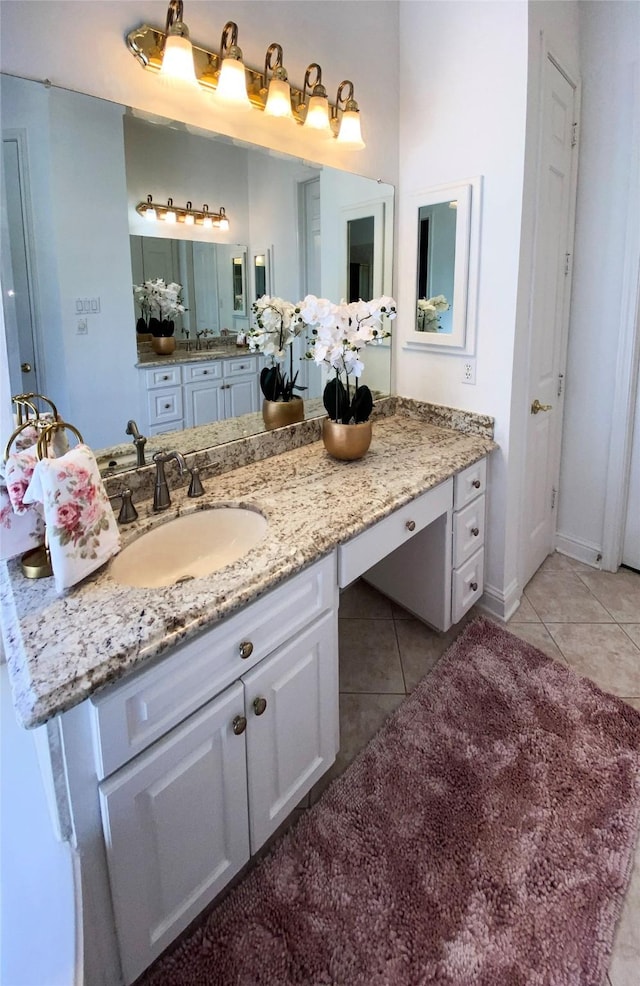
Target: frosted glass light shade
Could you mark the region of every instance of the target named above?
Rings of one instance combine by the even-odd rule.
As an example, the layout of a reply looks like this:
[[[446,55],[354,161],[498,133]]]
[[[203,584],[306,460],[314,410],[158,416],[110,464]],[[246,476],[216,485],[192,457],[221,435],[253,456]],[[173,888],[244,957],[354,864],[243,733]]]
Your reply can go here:
[[[337,138],[337,142],[344,146],[350,147],[354,149],[362,149],[366,146],[361,134],[360,119],[359,112],[347,110],[343,113]]]
[[[304,128],[316,130],[331,136],[331,130],[329,117],[328,98],[325,96],[311,96],[304,124]]]
[[[229,221],[226,217],[222,217],[220,220],[219,224],[219,228],[224,231],[228,231],[229,229]]]
[[[162,63],[160,73],[163,78],[172,81],[177,81],[197,85],[197,78],[195,72],[192,45],[188,38],[178,35],[169,34],[165,41]]]
[[[293,120],[293,115],[291,105],[291,94],[289,82],[283,79],[272,78],[269,84],[267,101],[265,107],[265,114],[274,117]]]
[[[172,210],[168,210],[165,214],[164,219],[166,223],[176,223],[177,219],[176,212]]]
[[[195,223],[195,219],[193,215],[188,214],[184,216],[184,221],[185,225],[194,225]]]
[[[209,229],[213,227],[213,220],[211,216],[205,216],[203,220],[203,227]]]
[[[155,208],[150,204],[145,210],[144,214],[144,218],[149,221],[155,221],[157,217]]]
[[[217,99],[233,105],[237,109],[251,109],[251,104],[248,97],[246,83],[246,76],[243,62],[232,58],[225,58],[222,62],[216,93]]]

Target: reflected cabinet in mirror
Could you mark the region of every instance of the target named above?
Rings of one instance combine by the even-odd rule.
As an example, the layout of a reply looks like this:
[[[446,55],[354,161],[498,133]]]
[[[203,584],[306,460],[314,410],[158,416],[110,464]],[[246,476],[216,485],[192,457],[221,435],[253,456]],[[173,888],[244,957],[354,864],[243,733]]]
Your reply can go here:
[[[339,302],[350,291],[392,294],[393,187],[379,182],[238,142],[176,121],[148,119],[135,110],[86,95],[3,75],[0,88],[7,223],[2,224],[3,299],[12,392],[46,392],[96,451],[128,444],[127,422],[134,418],[142,432],[151,436],[194,426],[228,420],[251,410],[234,431],[234,438],[260,427],[252,410],[261,403],[257,379],[265,358],[244,349],[241,342],[250,325],[252,301],[265,293],[296,301],[310,292]],[[173,318],[176,349],[169,357],[153,354],[132,286],[159,277],[178,284],[185,311]],[[320,369],[302,357],[307,346],[301,337],[295,356],[311,414],[322,387]],[[368,385],[382,395],[390,391],[390,346],[383,346],[367,364]],[[185,222],[189,205],[196,215],[225,216],[225,223]],[[166,221],[166,209],[145,209],[150,195],[153,203],[176,204],[177,221]],[[199,434],[185,436],[188,451],[198,447]],[[350,222],[371,217],[362,229]],[[325,413],[318,398],[316,414]]]
[[[408,332],[407,344],[472,351],[475,339],[475,296],[477,288],[481,180],[477,178],[465,182],[441,186],[428,190],[413,198],[417,226],[416,249],[416,293],[414,326]]]

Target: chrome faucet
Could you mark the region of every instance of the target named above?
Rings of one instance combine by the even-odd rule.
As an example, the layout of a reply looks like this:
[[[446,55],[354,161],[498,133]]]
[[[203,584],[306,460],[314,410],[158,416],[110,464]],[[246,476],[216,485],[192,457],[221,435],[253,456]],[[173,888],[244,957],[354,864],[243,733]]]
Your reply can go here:
[[[154,489],[153,510],[157,512],[168,508],[171,502],[164,468],[166,463],[173,459],[178,463],[179,473],[181,477],[188,468],[186,462],[183,456],[179,451],[174,450],[169,452],[159,451],[153,455],[153,459],[156,465],[156,475]]]
[[[145,465],[145,458],[144,447],[147,441],[147,438],[140,434],[135,420],[132,419],[128,421],[126,429],[126,434],[133,436],[133,441],[136,451],[137,460],[136,464],[138,468]]]

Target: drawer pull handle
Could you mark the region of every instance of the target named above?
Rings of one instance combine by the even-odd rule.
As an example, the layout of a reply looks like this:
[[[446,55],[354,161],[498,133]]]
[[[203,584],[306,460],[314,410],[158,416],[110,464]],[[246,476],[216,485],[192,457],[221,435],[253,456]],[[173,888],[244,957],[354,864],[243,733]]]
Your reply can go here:
[[[478,588],[478,583],[474,581],[470,583],[470,589],[474,592],[476,592]]]
[[[475,479],[474,481],[473,479],[472,485],[475,489],[479,489],[481,487],[481,483],[479,479]]]
[[[164,406],[164,409],[168,409],[167,410],[171,408],[171,404],[170,403],[166,403]]]
[[[233,731],[235,735],[241,735],[245,730],[247,725],[247,721],[246,717],[238,715],[233,719],[232,726]]]
[[[471,533],[473,537],[477,537],[479,534],[479,528],[475,527],[471,529]]]
[[[241,364],[239,367],[240,370],[244,370],[245,368],[244,364]]]
[[[253,645],[251,641],[243,641],[239,646],[239,651],[241,659],[246,659],[250,657],[253,652]]]
[[[203,375],[207,375],[209,371],[208,370],[204,370],[203,373]]]
[[[265,711],[267,707],[267,701],[262,697],[257,697],[253,702],[253,706],[256,716],[261,716]]]
[[[405,525],[406,529],[412,533],[415,529],[415,525],[416,527],[415,521],[411,520],[407,520]]]
[[[161,378],[164,380],[169,380],[170,378],[171,377],[167,374],[166,374]]]

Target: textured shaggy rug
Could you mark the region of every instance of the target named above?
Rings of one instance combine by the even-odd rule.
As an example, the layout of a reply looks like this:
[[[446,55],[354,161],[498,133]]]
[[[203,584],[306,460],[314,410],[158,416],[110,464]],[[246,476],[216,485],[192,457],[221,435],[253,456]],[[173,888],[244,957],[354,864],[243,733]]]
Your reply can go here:
[[[640,713],[482,618],[469,625],[434,670],[401,705],[356,760],[258,867],[186,938],[162,957],[140,982],[152,986],[486,986],[601,986],[630,873],[633,846],[640,817]]]

